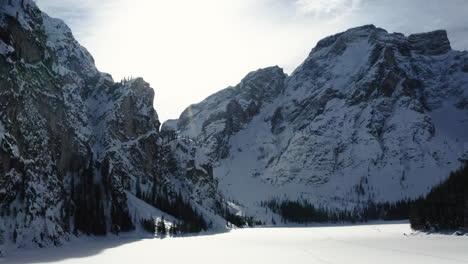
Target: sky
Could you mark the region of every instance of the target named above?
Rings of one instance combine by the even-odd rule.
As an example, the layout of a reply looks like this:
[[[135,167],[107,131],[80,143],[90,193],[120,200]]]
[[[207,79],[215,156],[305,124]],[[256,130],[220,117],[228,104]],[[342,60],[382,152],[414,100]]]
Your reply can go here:
[[[76,39],[91,52],[100,71],[110,73],[117,82],[125,77],[143,77],[155,89],[155,107],[161,121],[177,118],[185,108],[226,87],[236,85],[248,72],[278,64],[288,75],[303,61],[317,42],[324,37],[364,24],[373,24],[390,32],[400,32],[406,34],[425,32],[440,29],[447,29],[453,49],[468,50],[468,1],[462,0],[196,0],[35,0],[41,9],[51,16],[63,19],[71,28]]]

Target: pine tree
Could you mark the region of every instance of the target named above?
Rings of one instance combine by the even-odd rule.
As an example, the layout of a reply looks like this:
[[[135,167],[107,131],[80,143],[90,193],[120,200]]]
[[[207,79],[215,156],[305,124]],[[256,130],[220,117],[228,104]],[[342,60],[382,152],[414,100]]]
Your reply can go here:
[[[137,178],[136,187],[136,197],[140,199],[142,199],[142,193],[140,181],[140,177]]]
[[[162,235],[160,236],[165,236],[166,234],[166,228],[165,223],[163,215],[159,221],[158,221],[156,229],[157,234]]]
[[[15,227],[12,235],[13,242],[16,243],[17,242],[17,238],[18,234],[17,235],[17,230]]]
[[[177,225],[176,223],[172,223],[172,224],[169,228],[169,233],[172,237],[173,236],[177,234]]]

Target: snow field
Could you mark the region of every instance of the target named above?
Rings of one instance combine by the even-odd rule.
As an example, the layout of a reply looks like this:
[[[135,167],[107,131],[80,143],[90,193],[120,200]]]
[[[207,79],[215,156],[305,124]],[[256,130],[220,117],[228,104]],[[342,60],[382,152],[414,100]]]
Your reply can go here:
[[[414,264],[447,263],[468,263],[468,236],[414,233],[406,222],[384,222],[364,225],[340,225],[301,227],[256,228],[234,230],[229,233],[160,239],[147,239],[139,240],[131,238],[112,239],[106,238],[85,238],[58,248],[36,249],[12,254],[4,259],[0,259],[0,263],[55,263],[59,264],[130,263],[140,264],[153,263],[267,263],[271,264],[280,263],[341,263],[410,263]]]

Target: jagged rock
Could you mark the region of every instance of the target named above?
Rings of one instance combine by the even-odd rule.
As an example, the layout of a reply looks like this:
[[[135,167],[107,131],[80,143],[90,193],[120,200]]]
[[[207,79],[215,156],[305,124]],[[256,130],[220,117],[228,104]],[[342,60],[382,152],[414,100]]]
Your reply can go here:
[[[441,55],[446,53],[451,50],[450,42],[447,36],[447,32],[444,30],[436,30],[438,31],[426,32],[428,33],[414,34],[407,37],[413,49],[417,51],[418,53],[428,55]]]
[[[237,86],[228,88],[207,98],[202,104],[193,105],[187,108],[181,115],[177,123],[177,129],[181,130],[194,131],[186,136],[196,135],[202,137],[204,144],[210,145],[214,151],[208,154],[213,160],[227,157],[229,150],[228,141],[228,137],[238,132],[258,114],[262,106],[269,103],[283,91],[284,81],[286,76],[279,67],[276,66],[249,73]]]

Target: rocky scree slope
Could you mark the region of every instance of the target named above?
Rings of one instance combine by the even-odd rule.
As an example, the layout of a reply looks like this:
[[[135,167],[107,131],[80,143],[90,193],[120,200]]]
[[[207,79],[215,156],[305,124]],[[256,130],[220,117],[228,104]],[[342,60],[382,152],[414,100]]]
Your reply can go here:
[[[468,52],[452,50],[446,32],[442,30],[408,36],[398,33],[391,33],[371,25],[365,25],[320,40],[306,59],[290,76],[286,76],[279,67],[271,67],[249,73],[237,86],[227,88],[186,109],[177,120],[167,121],[162,127],[162,133],[171,133],[180,138],[190,138],[199,145],[205,163],[212,164],[215,178],[225,197],[242,205],[246,212],[262,217],[260,202],[271,199],[306,199],[317,205],[341,209],[358,208],[370,202],[389,202],[416,197],[429,191],[430,187],[440,182],[449,172],[460,166],[460,160],[468,158]]]

